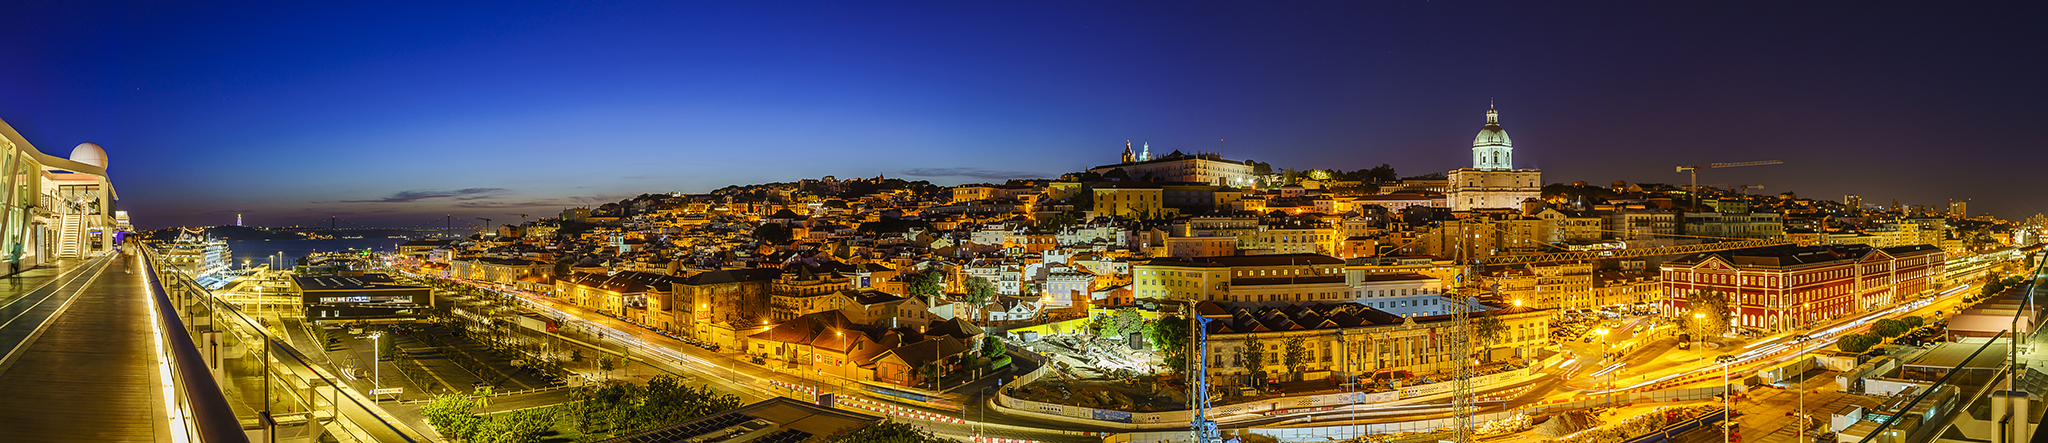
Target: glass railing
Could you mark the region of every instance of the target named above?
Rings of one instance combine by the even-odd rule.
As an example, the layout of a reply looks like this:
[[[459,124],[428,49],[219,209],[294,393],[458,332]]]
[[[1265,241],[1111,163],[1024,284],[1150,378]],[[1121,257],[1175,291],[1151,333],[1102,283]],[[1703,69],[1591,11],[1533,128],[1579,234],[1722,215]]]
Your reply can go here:
[[[200,425],[233,423],[236,430],[252,429],[265,441],[288,440],[321,441],[329,438],[342,442],[408,442],[431,441],[382,409],[367,396],[347,384],[330,371],[289,344],[286,321],[304,320],[296,306],[285,308],[257,307],[267,311],[261,316],[216,296],[173,267],[163,266],[157,251],[144,247],[155,289],[167,307],[166,332],[179,332],[195,346],[187,373],[209,375],[214,384],[192,383],[185,389],[214,389],[231,418],[210,417],[194,421]],[[195,406],[194,412],[208,409]]]
[[[2040,416],[2042,411],[2015,405],[2028,403],[2028,393],[2048,389],[2048,377],[2042,374],[2040,365],[2028,365],[2029,360],[2038,362],[2041,357],[2033,352],[2043,338],[2037,332],[2042,311],[2036,302],[2048,293],[2048,259],[2032,267],[2018,307],[1998,306],[1993,310],[2010,312],[2014,317],[2009,328],[1978,344],[1969,339],[1964,346],[1972,352],[1951,367],[1914,369],[1915,380],[1935,380],[1864,414],[1863,420],[1876,423],[1874,429],[1856,429],[1848,434],[1859,442],[1918,443],[1953,439],[1956,434],[1972,440],[2003,442],[2027,442],[2024,433],[2034,428],[2025,424]]]
[[[188,330],[169,293],[164,291],[155,275],[147,275],[151,300],[151,355],[156,362],[164,398],[167,427],[171,432],[170,439],[175,442],[243,443],[249,440],[218,384],[206,367],[204,358],[189,335],[174,332]]]

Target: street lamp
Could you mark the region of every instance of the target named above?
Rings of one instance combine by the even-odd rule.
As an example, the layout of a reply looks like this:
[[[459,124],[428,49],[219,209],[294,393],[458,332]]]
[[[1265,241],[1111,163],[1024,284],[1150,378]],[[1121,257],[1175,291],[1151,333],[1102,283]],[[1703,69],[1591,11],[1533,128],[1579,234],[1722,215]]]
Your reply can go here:
[[[1697,312],[1693,314],[1694,321],[1695,337],[1694,336],[1696,342],[1703,342],[1704,330],[1701,326],[1704,321],[1704,314]]]
[[[989,386],[985,386],[980,389],[978,401],[983,403],[977,405],[979,410],[980,417],[977,421],[976,426],[976,441],[982,441],[985,428],[985,424],[987,404],[989,400],[986,395]]]
[[[1602,345],[1603,357],[1602,362],[1611,354],[1611,345],[1606,337],[1610,330],[1603,328],[1597,328],[1594,333]],[[1607,394],[1609,406],[1612,406],[1613,398],[1613,383],[1614,371],[1607,371]]]
[[[373,340],[373,388],[372,393],[373,401],[375,401],[381,388],[381,342],[382,332],[373,332],[367,336]]]
[[[1727,355],[1723,355],[1716,358],[1717,362],[1721,363],[1723,371],[1723,401],[1724,405],[1723,414],[1723,431],[1724,443],[1729,443],[1730,437],[1727,429],[1728,425],[1732,424],[1732,402],[1729,379],[1729,365],[1734,362],[1734,357]]]

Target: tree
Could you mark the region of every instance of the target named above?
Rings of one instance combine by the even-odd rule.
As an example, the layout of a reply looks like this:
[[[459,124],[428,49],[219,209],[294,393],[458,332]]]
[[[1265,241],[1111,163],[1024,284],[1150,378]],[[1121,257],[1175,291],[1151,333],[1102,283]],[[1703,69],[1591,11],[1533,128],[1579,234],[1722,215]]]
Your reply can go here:
[[[981,353],[983,357],[994,359],[1004,356],[1006,352],[1006,347],[1002,338],[997,336],[988,336],[983,339]]]
[[[479,417],[481,423],[467,439],[472,443],[521,443],[539,441],[541,436],[550,428],[555,416],[554,407],[543,407],[496,414],[491,415],[486,419]]]
[[[706,386],[693,386],[684,384],[676,377],[665,374],[649,380],[640,391],[642,395],[639,405],[642,410],[634,428],[655,427],[696,418],[736,408],[741,405],[739,398],[733,395],[719,393]]]
[[[1883,319],[1875,322],[1870,331],[1881,337],[1888,338],[1896,337],[1903,334],[1907,329],[1905,322],[1891,319]]]
[[[1056,214],[1037,221],[1037,227],[1041,230],[1049,232],[1059,232],[1069,227],[1080,224],[1080,219],[1073,213],[1062,213]],[[1076,209],[1083,209],[1077,205]]]
[[[792,233],[788,228],[778,223],[763,223],[757,226],[753,233],[754,237],[768,243],[775,244],[782,244],[791,241]]]
[[[942,366],[936,362],[927,362],[919,367],[918,373],[920,377],[929,383],[932,389],[936,390],[942,376],[944,375]]]
[[[484,420],[474,414],[475,403],[468,396],[451,394],[441,394],[434,397],[420,410],[437,432],[452,439],[464,439],[472,435]]]
[[[1193,339],[1192,326],[1188,320],[1177,315],[1167,315],[1152,323],[1146,330],[1145,338],[1163,355],[1162,359],[1165,366],[1173,373],[1180,374],[1188,370],[1190,345]]]
[[[1924,318],[1917,316],[1908,316],[1900,320],[1910,329],[1918,328],[1925,325]]]
[[[572,349],[569,359],[573,362],[579,363],[584,360],[584,356],[579,348]]]
[[[1304,337],[1297,336],[1288,338],[1283,341],[1283,349],[1282,358],[1285,369],[1290,375],[1297,378],[1302,375],[1305,363],[1308,363],[1313,356],[1305,345]]]
[[[1700,335],[1718,335],[1726,332],[1726,328],[1729,324],[1728,303],[1726,294],[1712,291],[1694,291],[1687,298],[1687,307],[1690,312],[1681,320],[1693,323],[1690,330]]]
[[[1399,178],[1393,167],[1388,164],[1384,164],[1370,169],[1366,178],[1372,181],[1383,183],[1397,181]]]
[[[609,378],[615,367],[611,356],[607,355],[602,355],[598,357],[597,364],[599,369],[605,372],[607,378]]]
[[[1139,331],[1139,327],[1143,316],[1137,312],[1136,308],[1126,307],[1104,316],[1096,323],[1098,336],[1104,338],[1124,338],[1130,333]]]
[[[944,275],[936,270],[911,275],[906,290],[910,295],[921,298],[925,298],[941,294],[944,290]]]
[[[1477,352],[1485,353],[1504,338],[1507,332],[1507,326],[1494,314],[1490,312],[1473,318],[1470,323],[1472,336],[1472,340],[1481,345]]]
[[[585,385],[572,392],[568,409],[560,414],[574,419],[576,428],[592,441],[680,422],[736,408],[740,403],[736,396],[718,393],[706,387],[685,385],[672,375],[665,374],[654,377],[645,385],[613,382]]]
[[[1258,383],[1263,381],[1266,377],[1264,369],[1266,365],[1266,350],[1255,334],[1245,334],[1239,354],[1239,358],[1249,371],[1247,375],[1250,379],[1248,384]]]
[[[856,428],[839,435],[826,438],[824,443],[950,443],[954,441],[941,437],[910,423],[891,420],[885,420]]]
[[[2006,281],[2001,279],[1995,274],[1987,274],[1984,282],[1980,290],[1980,298],[1989,298],[2005,291],[2007,287]]]
[[[962,296],[962,300],[975,308],[977,312],[993,300],[997,294],[997,288],[985,278],[977,276],[969,276],[965,282],[965,291]]]
[[[396,341],[397,337],[387,331],[380,333],[384,336],[380,339],[376,340],[379,351],[384,358],[391,358],[395,359],[398,357]]]
[[[1114,314],[1101,316],[1090,323],[1090,329],[1097,338],[1105,338],[1116,337],[1121,332],[1115,320]]]
[[[1861,334],[1846,334],[1839,338],[1836,344],[1837,348],[1845,352],[1856,353],[1862,353],[1867,351],[1877,342],[1877,338]]]
[[[1117,324],[1121,333],[1118,337],[1127,337],[1132,333],[1142,333],[1143,324],[1145,320],[1135,307],[1126,307],[1118,310],[1115,315],[1114,320]]]
[[[1080,189],[1067,200],[1068,204],[1072,206],[1075,211],[1090,211],[1094,210],[1094,206],[1093,188],[1084,182]],[[1097,177],[1098,182],[1102,177]]]

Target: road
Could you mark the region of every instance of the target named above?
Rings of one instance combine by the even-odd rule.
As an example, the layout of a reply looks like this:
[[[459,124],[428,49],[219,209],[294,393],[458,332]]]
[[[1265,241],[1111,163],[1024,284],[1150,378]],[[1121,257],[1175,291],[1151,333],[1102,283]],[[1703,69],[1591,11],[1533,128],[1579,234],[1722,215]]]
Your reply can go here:
[[[1699,383],[1718,383],[1723,370],[1713,358],[1732,354],[1736,360],[1727,368],[1729,374],[1749,372],[1830,346],[1838,336],[1863,330],[1877,319],[1929,314],[1937,310],[1951,312],[1971,286],[1963,285],[1936,296],[1833,321],[1810,330],[1803,341],[1790,332],[1738,344],[1743,347],[1684,351],[1693,358],[1669,358],[1675,341],[1654,342],[1620,360],[1630,364],[1620,365],[1597,357],[1576,363],[1580,370],[1558,369],[1574,379],[1546,378],[1499,406],[1508,410],[1560,399],[1592,398],[1607,394],[1610,383],[1616,392],[1644,392]],[[629,353],[636,359],[668,372],[693,375],[700,380],[751,401],[779,395],[810,401],[809,393],[791,391],[783,386],[812,389],[822,383],[738,360],[733,356],[701,349],[628,322],[535,294],[463,282],[517,298],[528,308],[562,322],[563,327],[555,333],[560,338],[621,354]],[[966,412],[941,411],[846,389],[855,383],[844,380],[818,389],[861,404],[908,411],[913,415],[935,417],[939,420],[912,420],[941,435],[965,438],[977,435],[1043,441],[1099,441],[1098,437],[1077,434],[1084,432],[1116,432],[1110,428],[1090,428],[1073,424],[1011,416],[986,408],[985,390],[979,389],[994,380],[983,380],[957,391],[965,395]],[[1441,404],[1405,405],[1405,415],[1359,410],[1358,422],[1417,419],[1415,414],[1444,415]],[[1313,420],[1324,424],[1351,419],[1350,415],[1326,415]],[[992,426],[975,425],[984,421]]]
[[[814,397],[807,393],[794,392],[780,386],[818,387],[821,383],[739,360],[733,356],[702,349],[629,322],[549,298],[521,291],[506,290],[463,280],[451,280],[515,297],[527,308],[557,321],[561,325],[553,334],[559,338],[621,355],[629,354],[635,360],[664,371],[688,376],[751,402],[777,396],[785,396],[812,402]],[[992,377],[960,389],[968,397],[962,404],[972,404],[965,413],[938,410],[859,392],[852,380],[823,385],[821,391],[834,392],[840,403],[868,407],[848,409],[857,412],[877,415],[876,409],[899,411],[913,417],[933,417],[941,420],[915,419],[909,420],[941,435],[969,440],[977,436],[1051,442],[1100,442],[1100,437],[1088,433],[1113,432],[1112,428],[1093,428],[1012,416],[981,409],[980,387],[994,381]]]

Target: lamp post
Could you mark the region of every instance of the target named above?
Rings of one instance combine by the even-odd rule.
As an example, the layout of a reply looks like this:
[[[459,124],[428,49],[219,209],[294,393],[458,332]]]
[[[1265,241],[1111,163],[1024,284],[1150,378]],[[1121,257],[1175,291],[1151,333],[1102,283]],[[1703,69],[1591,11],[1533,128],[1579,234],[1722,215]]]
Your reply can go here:
[[[1603,362],[1611,353],[1611,345],[1606,337],[1611,330],[1604,328],[1597,328],[1594,333],[1602,346]],[[1613,403],[1613,383],[1614,371],[1608,371],[1607,376],[1607,389],[1608,405],[1611,407]]]
[[[1695,342],[1703,342],[1704,330],[1702,327],[1704,320],[1704,313],[1695,312],[1693,315],[1693,319],[1695,336]]]
[[[976,441],[978,442],[984,439],[985,422],[987,403],[978,404],[979,414],[979,418],[976,423]],[[979,401],[984,402],[990,401],[985,397],[989,386],[985,386],[979,389]]]
[[[1717,362],[1721,363],[1723,371],[1723,422],[1723,431],[1724,443],[1729,443],[1729,432],[1727,428],[1732,424],[1732,400],[1729,379],[1729,366],[1734,360],[1733,356],[1723,355],[1716,358]]]
[[[380,394],[377,393],[381,390],[381,344],[382,332],[373,332],[367,336],[373,340],[373,387],[372,394],[374,402]]]

